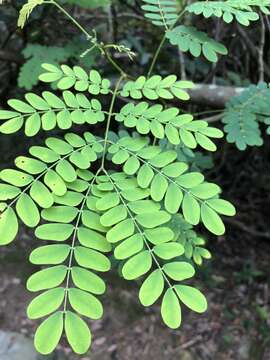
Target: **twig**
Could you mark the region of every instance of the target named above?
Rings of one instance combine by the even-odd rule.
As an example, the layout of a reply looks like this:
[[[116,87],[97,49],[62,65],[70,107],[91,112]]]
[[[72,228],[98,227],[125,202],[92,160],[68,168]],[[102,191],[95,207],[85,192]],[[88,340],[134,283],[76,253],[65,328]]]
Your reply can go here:
[[[263,232],[255,230],[247,226],[238,220],[237,219],[225,218],[224,221],[232,225],[234,225],[243,231],[249,233],[249,234],[254,236],[263,238],[270,239],[270,232]]]
[[[207,122],[210,123],[216,122],[222,119],[224,115],[224,113],[222,113],[206,118],[201,119],[205,121]]]
[[[21,56],[15,53],[13,53],[9,51],[4,50],[0,50],[0,62],[1,60],[5,61],[12,62],[19,64],[22,64],[24,62],[24,58]]]
[[[241,26],[238,26],[238,31],[242,37],[244,39],[247,46],[253,58],[256,59],[258,58],[258,50],[254,45],[247,34],[246,34],[245,30],[243,30]],[[268,75],[266,76],[270,77],[270,68],[264,61],[264,72]]]
[[[183,53],[180,49],[178,50],[179,56],[180,68],[181,80],[186,80],[186,75],[185,62],[185,58]]]
[[[258,54],[259,72],[259,82],[263,82],[264,80],[264,55],[265,37],[265,27],[264,18],[262,14],[260,14],[261,30],[261,35],[260,42],[258,50]]]

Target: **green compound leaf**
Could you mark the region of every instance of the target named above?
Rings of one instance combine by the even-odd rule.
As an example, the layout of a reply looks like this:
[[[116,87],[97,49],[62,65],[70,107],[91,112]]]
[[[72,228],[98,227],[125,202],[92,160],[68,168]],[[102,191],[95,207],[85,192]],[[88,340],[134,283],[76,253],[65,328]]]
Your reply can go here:
[[[194,267],[190,264],[186,262],[172,262],[164,265],[163,268],[164,272],[172,279],[176,281],[182,281],[190,278],[194,276],[195,272]]]
[[[225,46],[218,42],[212,39],[205,33],[197,30],[195,27],[189,26],[180,25],[171,30],[166,33],[166,37],[167,37],[172,45],[177,45],[181,51],[185,52],[189,51],[194,57],[199,57],[202,53],[205,57],[205,58],[211,62],[217,62],[218,60],[217,54],[227,55],[228,52]]]
[[[41,213],[41,217],[45,220],[46,220],[50,222],[69,223],[73,221],[76,217],[78,213],[78,209],[74,207],[68,206],[53,206],[48,209],[44,209]]]
[[[103,272],[110,270],[111,265],[109,259],[102,254],[97,251],[79,246],[78,245],[75,249],[75,258],[77,262],[80,266],[84,267],[98,271]]]
[[[32,12],[37,6],[41,5],[44,1],[45,0],[28,0],[27,3],[24,4],[20,11],[18,22],[18,27],[19,27],[23,28],[28,18]]]
[[[10,200],[16,198],[20,193],[21,192],[20,189],[14,186],[5,184],[0,184],[0,200],[3,201]]]
[[[9,207],[3,211],[0,215],[0,245],[6,245],[12,242],[15,238],[18,232],[18,222],[17,217],[14,211],[11,207]]]
[[[15,159],[15,163],[16,167],[30,174],[35,175],[39,174],[45,171],[47,168],[46,164],[38,160],[30,158],[24,156],[20,156]]]
[[[173,289],[169,288],[166,292],[163,298],[161,308],[161,312],[162,318],[165,324],[169,327],[173,329],[176,329],[180,327],[181,323],[181,309],[179,301]]]
[[[79,316],[72,312],[68,311],[65,316],[65,321],[64,326],[67,339],[71,347],[76,354],[83,354],[87,352],[91,344],[91,334],[89,329],[87,325]]]
[[[95,95],[103,94],[105,95],[109,94],[110,90],[110,81],[107,79],[103,79],[97,70],[91,70],[88,75],[80,66],[75,66],[72,68],[66,65],[57,66],[51,67],[50,64],[43,64],[42,66],[47,72],[40,75],[39,79],[44,82],[49,83],[56,81],[58,81],[56,85],[60,90],[66,90],[74,87],[75,91],[88,91],[90,94]]]
[[[157,26],[161,26],[167,29],[175,23],[178,17],[178,12],[176,4],[176,2],[172,0],[161,1],[159,0],[143,0],[145,4],[145,5],[141,6],[145,13],[145,17],[150,20],[153,24]]]
[[[0,179],[10,184],[15,186],[22,187],[26,186],[32,182],[33,181],[33,177],[30,175],[26,174],[26,173],[11,169],[5,169],[0,172]]]
[[[48,290],[35,298],[29,305],[27,309],[27,314],[30,319],[36,319],[41,318],[52,313],[58,309],[62,303],[64,299],[65,289],[63,288],[55,288],[57,289],[52,289]]]
[[[149,251],[146,250],[134,256],[127,261],[123,267],[122,270],[123,277],[127,280],[132,280],[137,278],[143,275],[149,271],[152,265],[152,258],[149,252]]]
[[[216,235],[223,235],[225,232],[225,227],[223,223],[221,218],[219,216],[215,211],[205,204],[203,204],[201,208],[201,214],[202,220],[207,229]]]
[[[115,248],[114,253],[115,258],[119,260],[123,260],[128,258],[142,251],[144,244],[142,235],[138,234],[134,234],[134,235],[128,238]]]
[[[142,285],[140,289],[139,298],[142,305],[146,306],[150,306],[154,304],[161,295],[163,293],[164,285],[164,279],[160,270],[156,270],[150,274],[145,280]]]
[[[44,240],[63,241],[67,240],[71,235],[74,229],[74,226],[70,224],[62,224],[54,223],[56,224],[51,223],[53,224],[47,224],[41,225],[36,229],[35,234],[38,238]]]
[[[235,207],[232,204],[225,200],[221,199],[211,199],[207,201],[207,204],[214,210],[218,213],[223,215],[230,216],[234,216],[236,213]]]
[[[206,299],[202,293],[197,289],[193,287],[185,285],[177,285],[176,284],[175,289],[180,300],[188,307],[192,310],[196,312],[201,313],[205,312],[207,309],[207,303]]]
[[[167,260],[169,260],[178,256],[180,256],[184,253],[184,249],[182,245],[178,243],[172,243],[174,242],[170,243],[165,243],[154,246],[153,250],[156,255],[161,258]]]
[[[231,23],[234,19],[242,25],[247,26],[250,24],[250,21],[255,21],[259,19],[259,15],[251,9],[251,5],[256,5],[260,6],[260,3],[245,1],[247,2],[228,0],[223,2],[217,1],[204,1],[196,2],[187,6],[186,10],[197,15],[201,14],[206,18],[213,16],[224,19],[222,20],[227,23]]]
[[[201,208],[208,200],[212,200],[218,197],[221,191],[220,187],[215,184],[204,181],[204,176],[199,172],[188,172],[188,167],[186,163],[176,161],[177,153],[174,151],[162,151],[161,146],[150,146],[138,137],[134,138],[126,136],[111,145],[108,149],[109,154],[113,153],[114,157],[119,152],[125,151],[125,162],[126,162],[132,157],[136,157],[141,165],[136,173],[139,188],[125,190],[121,193],[124,199],[130,202],[145,199],[150,195],[152,199],[157,202],[164,200],[165,209],[168,213],[175,214],[181,208],[186,221],[193,225],[197,225],[201,220],[212,233],[216,234],[215,225],[210,222],[216,222],[213,216],[208,222],[207,216],[201,216]],[[132,221],[126,219],[108,232],[108,241],[113,242],[117,242],[127,237],[132,235],[134,230]],[[139,223],[144,226],[159,226],[154,222],[159,220],[159,213],[155,216],[147,215],[146,212],[138,215],[138,219],[142,218],[144,220],[148,218],[154,225],[146,225],[146,222]],[[119,197],[116,193],[115,198],[119,204]],[[201,256],[196,255],[198,260]],[[216,131],[210,133],[215,135]],[[121,165],[125,168],[125,163]],[[150,186],[150,194],[148,190]],[[120,234],[124,234],[122,238]],[[112,161],[115,161],[113,156]],[[198,254],[198,249],[195,253]]]
[[[33,200],[41,207],[46,209],[51,207],[53,205],[54,201],[54,199],[51,193],[48,189],[43,183],[39,181],[35,181],[32,185],[30,189],[30,195]]]
[[[68,292],[69,301],[72,308],[76,311],[82,315],[96,320],[101,318],[103,314],[103,309],[102,305],[98,299],[94,296],[93,295],[79,289],[74,288],[70,288]]]
[[[84,290],[97,295],[100,295],[104,293],[106,288],[104,281],[97,275],[94,273],[85,269],[78,267],[73,267],[71,271],[72,277],[72,279],[75,285],[82,290]]]
[[[199,202],[193,197],[188,193],[186,193],[183,200],[183,214],[186,221],[193,225],[197,225],[199,223],[200,219],[200,213],[201,211]]]
[[[177,81],[177,77],[174,75],[170,75],[164,78],[158,75],[155,75],[147,79],[143,76],[139,77],[136,81],[128,81],[123,87],[121,92],[121,96],[126,97],[130,97],[137,100],[145,97],[150,100],[156,100],[159,98],[168,99],[172,99],[175,97],[181,100],[187,100],[190,98],[188,94],[184,89],[188,89],[194,86],[192,82],[184,81]]]
[[[63,313],[59,311],[52,315],[43,322],[38,328],[35,335],[34,343],[37,351],[43,355],[47,355],[53,352],[57,346],[59,342],[63,332]]]
[[[30,256],[30,261],[32,264],[41,265],[57,265],[63,263],[67,258],[69,254],[71,249],[69,245],[62,244],[58,245],[59,244],[56,244],[52,245],[48,245],[40,247],[32,251],[31,255]]]
[[[40,214],[38,209],[34,202],[29,195],[23,193],[19,198],[16,204],[16,210],[19,217],[25,224],[27,226],[31,228],[36,227],[38,224],[40,220]]]
[[[24,129],[26,136],[32,137],[36,135],[40,130],[49,131],[53,129],[57,126],[61,129],[65,130],[71,128],[73,124],[83,124],[87,123],[92,125],[105,120],[105,115],[102,109],[101,103],[96,99],[89,100],[86,96],[80,93],[73,94],[71,91],[63,91],[61,99],[53,93],[48,91],[43,91],[42,97],[28,92],[25,96],[25,102],[20,100],[13,99],[8,101],[9,106],[17,112],[0,110],[0,119],[7,120],[4,124],[0,126],[0,131],[6,134],[10,134],[20,130],[23,124],[26,124]]]
[[[270,91],[269,86],[265,83],[261,83],[257,85],[251,85],[239,95],[234,97],[226,103],[226,107],[222,121],[225,125],[223,130],[227,133],[226,140],[230,143],[234,143],[237,148],[242,151],[246,149],[249,146],[261,146],[263,143],[261,132],[259,125],[259,121],[265,122],[267,124],[268,115],[263,115],[268,113],[267,105],[270,98]]]
[[[41,270],[34,274],[28,279],[27,284],[27,289],[30,291],[34,291],[34,292],[48,289],[59,286],[64,280],[66,276],[67,272],[67,267],[62,265]]]
[[[110,243],[107,241],[105,237],[97,232],[90,229],[89,229],[81,227],[78,230],[78,239],[81,245],[102,252],[110,252],[112,248]]]
[[[39,352],[46,354],[52,351],[58,343],[63,330],[63,320],[67,339],[75,353],[84,354],[91,344],[91,332],[80,316],[99,320],[103,314],[103,306],[96,296],[104,293],[106,288],[104,281],[95,272],[107,272],[112,265],[106,254],[113,250],[114,260],[120,266],[119,270],[126,280],[136,280],[142,277],[142,284],[138,295],[143,306],[150,306],[162,297],[161,315],[166,325],[175,329],[181,325],[181,301],[195,311],[202,312],[205,308],[204,297],[197,289],[177,283],[195,276],[195,269],[188,261],[200,264],[212,255],[204,247],[205,241],[198,236],[183,218],[179,222],[180,232],[185,234],[183,240],[172,224],[172,214],[183,213],[188,223],[197,224],[201,220],[212,233],[221,233],[221,221],[218,214],[231,216],[236,212],[231,204],[219,198],[221,190],[217,185],[205,182],[202,173],[190,171],[187,164],[178,160],[178,153],[171,149],[176,146],[192,149],[199,145],[212,152],[217,148],[210,138],[218,138],[222,136],[221,130],[209,127],[207,122],[193,119],[191,115],[182,113],[176,108],[165,108],[158,104],[149,106],[146,102],[128,104],[113,116],[129,128],[135,128],[139,134],[146,135],[151,134],[159,139],[169,140],[168,147],[149,145],[150,139],[137,134],[132,137],[123,132],[118,135],[110,133],[106,141],[91,134],[66,133],[62,138],[50,138],[45,141],[45,146],[34,146],[30,148],[31,157],[21,156],[16,159],[17,170],[3,170],[0,175],[5,184],[0,184],[0,198],[11,201],[10,206],[16,203],[17,215],[30,227],[36,227],[41,219],[37,205],[42,208],[41,216],[44,223],[36,228],[35,235],[39,239],[57,243],[36,248],[30,255],[30,261],[35,264],[49,266],[34,273],[27,282],[28,289],[33,292],[44,291],[31,302],[28,308],[29,318],[36,319],[53,314],[40,326],[36,336]],[[58,67],[48,64],[43,67],[48,71],[42,78],[49,83],[57,80],[57,86],[64,91],[61,98],[50,92],[43,92],[41,97],[31,93],[25,96],[25,101],[12,100],[9,104],[14,111],[0,111],[0,119],[10,121],[20,117],[24,119],[26,134],[33,137],[40,129],[51,130],[57,126],[61,129],[68,129],[74,124],[95,124],[106,119],[98,100],[90,100],[81,93],[75,94],[64,89],[74,87],[78,91],[88,91],[93,95],[110,93],[109,85],[95,69],[88,74],[81,68]],[[177,98],[187,100],[188,96],[185,90],[191,87],[190,82],[178,82],[174,74],[163,78],[155,76],[148,78],[140,77],[135,81],[124,84],[122,95],[138,99],[143,96],[152,100]],[[6,223],[0,219],[0,233],[4,232],[4,242],[9,242],[16,234],[6,230]],[[89,170],[92,163],[102,158],[103,167],[95,174]],[[124,172],[106,170],[106,156],[117,168],[122,167]],[[1,204],[2,214],[8,211],[5,204]],[[12,228],[17,234],[18,224]],[[52,332],[53,340],[48,334],[48,330]],[[179,257],[188,259],[180,262]],[[48,345],[44,342],[48,335]],[[55,330],[50,329],[55,324]]]
[[[170,228],[174,231],[173,239],[177,242],[183,245],[185,251],[184,255],[189,261],[192,260],[197,265],[202,265],[203,261],[211,258],[211,254],[205,247],[206,242],[202,237],[195,232],[192,226],[187,222],[184,219],[180,214],[174,214],[169,224]],[[181,277],[181,272],[177,275]],[[167,263],[164,268],[164,272],[167,265]],[[179,266],[177,263],[175,266]],[[171,266],[173,267],[175,265],[170,265]]]

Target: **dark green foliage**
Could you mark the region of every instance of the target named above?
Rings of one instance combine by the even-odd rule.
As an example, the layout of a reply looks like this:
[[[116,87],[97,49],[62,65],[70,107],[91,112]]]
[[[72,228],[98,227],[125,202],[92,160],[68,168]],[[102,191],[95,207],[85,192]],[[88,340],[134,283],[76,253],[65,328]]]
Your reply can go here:
[[[38,78],[42,72],[42,64],[47,62],[53,65],[57,65],[65,62],[69,59],[74,59],[78,62],[84,63],[83,64],[88,67],[91,66],[94,61],[94,55],[87,56],[87,59],[79,57],[88,45],[85,41],[81,41],[77,38],[76,38],[70,42],[63,47],[55,46],[46,46],[35,44],[28,44],[22,53],[27,61],[21,66],[18,81],[19,86],[28,90],[32,89],[38,82]]]
[[[270,123],[270,113],[268,104],[270,100],[270,91],[268,85],[264,83],[262,83],[256,86],[252,85],[240,95],[231,99],[227,104],[223,119],[225,124],[224,129],[227,134],[227,141],[236,145],[239,150],[245,150],[249,146],[260,146],[264,143],[261,134],[260,125],[259,127],[260,122],[269,125]],[[266,131],[269,135],[269,126]]]
[[[166,36],[169,40],[172,45],[177,45],[181,51],[185,52],[189,51],[194,57],[199,57],[202,53],[206,59],[212,62],[217,62],[218,59],[217,54],[227,55],[228,52],[225,46],[212,39],[208,37],[206,33],[197,30],[195,27],[180,25],[171,30],[166,33]]]

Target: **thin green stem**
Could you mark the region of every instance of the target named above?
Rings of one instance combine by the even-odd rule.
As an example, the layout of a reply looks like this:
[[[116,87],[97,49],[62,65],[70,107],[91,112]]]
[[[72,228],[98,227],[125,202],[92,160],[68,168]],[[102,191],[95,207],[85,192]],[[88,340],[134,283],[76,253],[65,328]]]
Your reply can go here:
[[[156,63],[159,55],[161,51],[166,40],[166,32],[162,39],[155,53],[151,64],[148,72],[147,77],[150,77],[152,73]]]
[[[68,263],[67,276],[65,288],[65,293],[63,310],[64,314],[67,310],[67,306],[68,292],[70,280],[72,265],[73,258],[75,249],[75,245],[77,238],[77,234],[80,222],[84,208],[86,202],[92,188],[93,184],[95,181],[97,177],[102,170],[103,169],[99,168],[91,182],[84,197],[78,213],[77,220],[75,225],[73,234],[71,247],[69,259]]]
[[[122,76],[132,78],[132,77],[127,74],[126,73],[113,59],[105,47],[101,48],[103,49],[104,54],[106,58],[112,65]]]
[[[93,38],[89,32],[68,12],[57,2],[54,0],[50,0],[46,2],[46,3],[54,5],[66,16],[70,19],[73,24],[85,35],[88,40],[90,40]],[[106,49],[105,45],[103,43],[99,43],[95,42],[94,46],[98,47],[101,52],[106,58],[109,63],[122,75],[126,75],[125,71],[114,61]]]
[[[67,107],[63,108],[51,108],[47,110],[40,110],[34,111],[31,113],[24,113],[20,114],[21,119],[22,118],[26,118],[29,117],[34,114],[38,114],[40,115],[48,113],[50,111],[52,111],[56,113],[60,112],[64,110],[70,111],[70,112],[75,110],[75,108],[70,107]],[[90,110],[82,107],[81,107],[76,108],[76,109],[87,112],[85,111]],[[103,113],[107,115],[110,113],[102,110]],[[95,110],[91,109],[95,114],[99,111],[97,110]]]
[[[169,29],[165,31],[165,33],[155,53],[148,72],[147,75],[147,77],[150,77],[152,73],[158,59],[160,53],[166,40],[166,35],[168,30],[169,32],[181,18],[184,14],[185,12],[185,8],[179,15],[176,21],[173,25],[171,25]]]
[[[108,135],[110,127],[111,119],[113,115],[113,110],[115,102],[117,96],[118,90],[122,81],[126,76],[127,75],[122,75],[119,79],[115,87],[112,98],[109,110],[109,113],[106,126],[104,141],[103,155],[102,157],[101,166],[104,170],[104,164],[105,160],[106,150],[108,139]]]
[[[208,110],[200,112],[194,113],[193,114],[194,118],[196,116],[206,115],[204,114],[220,113],[223,113],[225,109],[218,109],[214,110]]]
[[[71,15],[59,4],[55,1],[53,0],[51,0],[47,3],[50,3],[54,5],[63,13],[73,22],[75,26],[79,28],[81,32],[83,32],[87,38],[88,39],[92,38],[92,37],[88,31]]]
[[[145,245],[149,252],[154,262],[157,266],[157,267],[161,272],[165,280],[170,288],[173,288],[173,286],[168,278],[165,273],[163,269],[152,250],[148,242],[144,233],[141,229],[140,227],[126,203],[119,190],[113,181],[113,180],[107,171],[104,168],[104,174],[108,176],[109,180],[113,186],[120,199],[120,200],[125,207],[129,216],[133,222],[139,233],[142,237]]]

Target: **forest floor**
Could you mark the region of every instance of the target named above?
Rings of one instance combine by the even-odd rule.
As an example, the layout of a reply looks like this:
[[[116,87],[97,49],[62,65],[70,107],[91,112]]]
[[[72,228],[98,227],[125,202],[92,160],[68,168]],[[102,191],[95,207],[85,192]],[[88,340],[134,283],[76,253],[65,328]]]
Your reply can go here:
[[[269,310],[270,289],[269,284],[270,242],[258,241],[256,247],[248,246],[245,239],[237,234],[229,234],[208,245],[213,254],[213,259],[199,276],[199,283],[207,295],[209,306],[208,311],[202,315],[195,314],[184,310],[182,327],[175,332],[162,325],[158,305],[148,309],[143,309],[139,304],[136,285],[119,280],[115,275],[108,278],[108,290],[104,300],[105,315],[103,319],[92,323],[93,341],[91,354],[84,356],[83,360],[199,360],[270,360],[270,350],[266,344],[268,339],[270,346],[270,328],[266,320],[259,311],[259,307]],[[32,296],[25,289],[25,280],[34,269],[23,260],[24,254],[26,259],[29,251],[29,243],[33,242],[30,233],[24,233],[20,242],[1,252],[0,261],[1,282],[0,287],[0,329],[19,332],[29,337],[33,335],[35,323],[26,318],[25,309]],[[67,359],[76,360],[69,352],[63,343],[60,350],[67,354]]]

